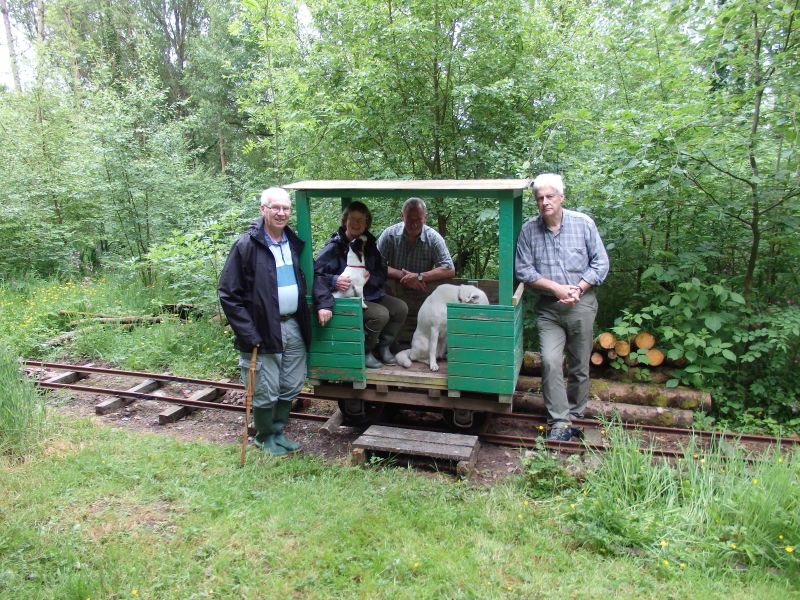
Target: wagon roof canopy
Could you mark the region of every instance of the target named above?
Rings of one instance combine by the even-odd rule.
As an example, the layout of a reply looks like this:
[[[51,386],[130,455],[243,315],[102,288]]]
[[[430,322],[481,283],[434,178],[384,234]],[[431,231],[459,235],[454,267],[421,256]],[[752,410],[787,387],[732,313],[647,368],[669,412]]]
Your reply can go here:
[[[492,195],[498,192],[521,191],[530,186],[531,180],[527,179],[486,179],[464,180],[306,180],[293,183],[283,186],[287,189],[298,191],[324,192],[381,192],[385,193],[398,192],[430,193],[434,194],[453,193],[459,195],[471,195],[485,193]]]

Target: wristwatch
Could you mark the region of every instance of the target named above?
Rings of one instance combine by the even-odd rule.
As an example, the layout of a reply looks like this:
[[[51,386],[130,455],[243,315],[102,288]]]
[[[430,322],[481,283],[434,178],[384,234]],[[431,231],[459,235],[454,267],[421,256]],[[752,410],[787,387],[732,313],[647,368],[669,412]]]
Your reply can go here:
[[[423,273],[419,272],[416,276],[416,279],[421,282],[423,281]]]

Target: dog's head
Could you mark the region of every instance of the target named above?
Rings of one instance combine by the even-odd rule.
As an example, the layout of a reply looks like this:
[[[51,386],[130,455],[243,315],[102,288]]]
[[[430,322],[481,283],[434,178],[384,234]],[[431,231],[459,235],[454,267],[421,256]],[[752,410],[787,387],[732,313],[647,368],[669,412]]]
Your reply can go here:
[[[485,293],[477,287],[470,285],[460,285],[458,292],[458,299],[460,303],[477,304],[488,305],[489,301]]]
[[[367,240],[367,238],[364,234],[355,238],[349,242],[349,250],[353,252],[358,258],[361,264],[364,264],[364,255],[365,247]]]

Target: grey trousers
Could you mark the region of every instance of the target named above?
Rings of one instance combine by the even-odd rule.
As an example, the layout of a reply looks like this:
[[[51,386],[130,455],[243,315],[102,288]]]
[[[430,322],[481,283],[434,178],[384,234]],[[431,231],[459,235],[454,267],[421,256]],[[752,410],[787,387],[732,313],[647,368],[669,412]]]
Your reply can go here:
[[[537,323],[542,361],[542,389],[549,425],[570,424],[572,418],[579,418],[583,416],[588,400],[590,359],[593,341],[593,326],[598,306],[594,291],[589,289],[575,306],[561,305],[551,297],[542,297],[536,306]],[[565,351],[567,358],[567,384],[564,383],[563,360]]]
[[[365,342],[365,351],[369,352],[376,346],[380,336],[386,343],[391,343],[399,332],[405,322],[408,311],[408,306],[403,300],[387,294],[376,302],[366,301],[368,308],[364,310]]]
[[[306,375],[306,347],[298,324],[294,318],[281,323],[283,353],[258,354],[252,406],[256,408],[268,408],[278,401],[290,401],[301,391]],[[242,382],[247,386],[249,365],[251,353],[240,352],[240,362]]]

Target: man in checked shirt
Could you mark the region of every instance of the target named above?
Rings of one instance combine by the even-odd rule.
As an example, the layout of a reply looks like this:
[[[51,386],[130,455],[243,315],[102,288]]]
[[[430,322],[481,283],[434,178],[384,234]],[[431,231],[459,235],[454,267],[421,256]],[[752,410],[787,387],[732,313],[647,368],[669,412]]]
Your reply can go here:
[[[564,185],[560,175],[542,174],[535,178],[532,186],[540,215],[524,223],[519,236],[515,267],[517,279],[540,295],[536,307],[542,366],[542,389],[550,427],[549,440],[566,441],[583,433],[572,425],[571,419],[582,417],[588,401],[590,356],[593,340],[593,325],[598,306],[594,290],[606,278],[609,268],[609,259],[593,219],[579,212],[563,209]],[[565,350],[567,355],[567,382],[565,386],[562,365]]]

